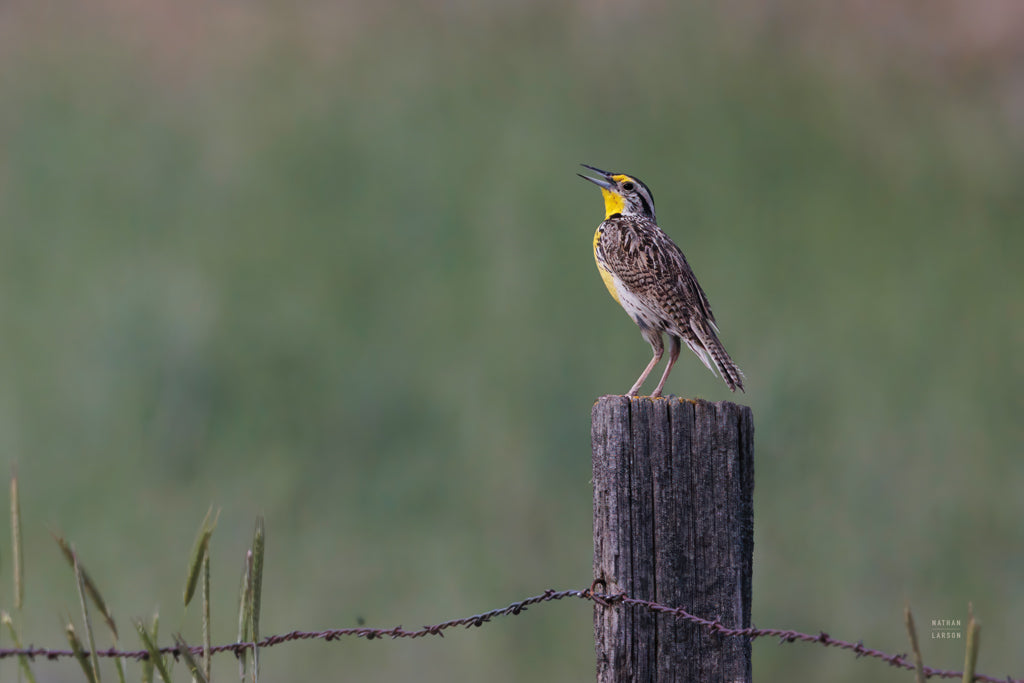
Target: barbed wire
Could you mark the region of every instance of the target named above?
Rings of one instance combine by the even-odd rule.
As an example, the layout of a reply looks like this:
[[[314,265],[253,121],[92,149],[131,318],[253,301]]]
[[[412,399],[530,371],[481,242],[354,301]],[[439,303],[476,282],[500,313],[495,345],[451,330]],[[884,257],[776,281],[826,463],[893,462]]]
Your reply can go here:
[[[889,654],[863,645],[863,640],[854,643],[837,639],[822,631],[815,635],[792,630],[727,627],[719,621],[702,618],[687,612],[683,607],[673,607],[620,594],[597,593],[592,587],[582,590],[552,590],[482,613],[409,630],[400,625],[390,628],[353,627],[318,631],[293,631],[284,634],[267,636],[255,644],[260,649],[296,640],[323,640],[328,642],[351,636],[369,640],[387,638],[420,638],[428,636],[444,637],[444,632],[457,627],[480,627],[498,617],[519,615],[532,605],[571,598],[587,600],[609,609],[621,605],[645,609],[656,614],[666,614],[702,627],[712,633],[727,637],[764,638],[778,638],[781,643],[804,642],[851,651],[858,657],[876,658],[898,668],[914,670],[915,666],[905,654]],[[57,650],[30,646],[22,649],[0,649],[0,659],[18,656],[53,660],[76,656],[71,650]],[[97,657],[142,660],[149,658],[148,650],[126,651],[111,649],[97,651]],[[211,647],[211,655],[230,651],[237,657],[255,646],[249,641]],[[926,678],[960,679],[963,672],[937,669],[925,666],[922,670]],[[974,680],[989,683],[1024,683],[1024,679],[1000,678],[976,673]],[[178,646],[160,648],[161,653],[177,657],[181,654]],[[203,647],[190,647],[192,654],[201,656]]]
[[[695,616],[678,607],[674,608],[648,601],[622,595],[606,596],[592,593],[591,599],[596,601],[607,600],[611,605],[617,602],[646,608],[651,612],[674,615],[680,619],[705,627],[710,632],[730,637],[747,637],[753,640],[757,638],[780,638],[780,643],[805,642],[852,651],[859,657],[869,657],[878,659],[896,667],[911,670],[916,668],[905,653],[892,655],[863,645],[863,641],[853,643],[834,638],[823,631],[815,635],[791,630],[747,628],[737,629],[727,627],[717,620],[710,620]],[[963,671],[940,670],[923,665],[922,670],[926,678],[962,679]],[[989,683],[1024,683],[1024,679],[998,678],[981,674],[975,674],[974,680]]]

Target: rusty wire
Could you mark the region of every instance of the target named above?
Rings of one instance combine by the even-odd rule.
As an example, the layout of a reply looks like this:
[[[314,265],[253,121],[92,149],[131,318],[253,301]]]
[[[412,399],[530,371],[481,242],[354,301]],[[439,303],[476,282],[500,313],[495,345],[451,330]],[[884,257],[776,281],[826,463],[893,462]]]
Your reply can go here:
[[[606,609],[621,605],[647,610],[653,613],[671,615],[724,637],[759,638],[778,638],[780,643],[804,642],[851,651],[858,657],[868,657],[878,659],[896,667],[911,670],[916,669],[906,654],[889,654],[863,645],[863,641],[853,643],[835,638],[824,632],[809,634],[791,630],[728,627],[718,621],[698,617],[679,607],[673,607],[620,594],[605,594],[588,588],[583,590],[552,590],[482,613],[409,630],[400,625],[390,628],[355,627],[314,631],[297,631],[265,637],[256,644],[260,649],[295,640],[318,640],[331,641],[350,636],[371,640],[387,638],[419,638],[429,636],[444,636],[444,631],[458,627],[480,627],[497,617],[521,614],[531,605],[570,598],[575,598],[594,602],[596,606]],[[33,659],[42,658],[53,660],[74,656],[73,651],[31,647],[20,649],[0,649],[0,659],[23,655]],[[149,656],[146,650],[122,651],[111,648],[96,652],[98,657],[144,660]],[[236,657],[253,648],[253,643],[240,642],[212,647],[211,653],[233,652]],[[961,679],[962,672],[922,667],[926,678]],[[1002,678],[976,674],[975,680],[987,683],[1024,683],[1024,679]],[[176,647],[164,647],[159,651],[177,658],[181,651]],[[192,654],[202,655],[202,647],[191,647]]]

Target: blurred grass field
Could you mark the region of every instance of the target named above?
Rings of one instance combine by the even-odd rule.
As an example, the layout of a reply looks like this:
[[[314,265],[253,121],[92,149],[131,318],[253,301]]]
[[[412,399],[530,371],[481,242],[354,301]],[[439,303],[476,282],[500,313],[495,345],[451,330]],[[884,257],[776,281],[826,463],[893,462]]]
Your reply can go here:
[[[197,524],[211,502],[223,510],[212,544],[215,642],[233,642],[236,586],[255,514],[265,514],[268,532],[262,631],[424,624],[482,611],[552,588],[585,587],[591,580],[590,406],[596,395],[625,392],[650,356],[637,330],[603,290],[589,249],[603,207],[596,189],[575,177],[579,161],[638,175],[654,190],[660,223],[686,252],[716,311],[725,345],[748,376],[748,394],[735,397],[688,354],[673,372],[668,392],[751,404],[756,425],[754,622],[757,626],[819,631],[895,653],[908,650],[901,612],[908,599],[919,623],[965,617],[970,600],[983,625],[979,672],[1024,677],[1024,505],[1020,381],[1024,375],[1023,87],[999,41],[986,51],[936,21],[903,23],[897,40],[881,26],[823,16],[797,1],[680,10],[656,3],[312,4],[186,2],[169,7],[111,1],[87,7],[61,3],[0,7],[0,453],[19,467],[26,544],[25,642],[61,646],[58,615],[77,604],[72,580],[47,530],[68,536],[122,621],[160,609],[164,625],[198,643],[198,615],[179,612],[187,556]],[[584,681],[593,679],[591,611],[584,603],[559,603],[439,641],[294,643],[264,653],[264,680]],[[824,648],[757,642],[753,669],[758,680],[907,681],[906,673]],[[930,640],[924,632],[925,664],[961,668],[963,641]],[[44,680],[79,680],[76,664],[37,663]],[[0,541],[0,587],[7,586],[9,548]],[[232,677],[236,663],[225,656],[214,676]],[[0,678],[13,680],[14,664],[2,662]]]

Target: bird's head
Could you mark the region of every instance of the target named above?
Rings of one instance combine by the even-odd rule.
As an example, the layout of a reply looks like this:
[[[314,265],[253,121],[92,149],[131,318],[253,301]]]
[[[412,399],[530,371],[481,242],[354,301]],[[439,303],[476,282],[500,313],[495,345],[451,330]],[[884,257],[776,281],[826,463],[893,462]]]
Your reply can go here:
[[[618,213],[624,215],[641,215],[655,221],[655,213],[653,197],[648,187],[636,177],[624,174],[606,172],[592,166],[580,164],[586,168],[598,174],[599,178],[578,174],[582,178],[600,186],[605,203],[606,219],[612,215]]]

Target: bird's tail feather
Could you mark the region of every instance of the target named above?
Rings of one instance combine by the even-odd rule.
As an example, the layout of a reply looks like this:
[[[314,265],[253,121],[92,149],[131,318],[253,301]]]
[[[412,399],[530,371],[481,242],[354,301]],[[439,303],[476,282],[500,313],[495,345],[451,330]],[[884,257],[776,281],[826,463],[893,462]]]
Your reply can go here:
[[[730,389],[734,392],[738,389],[744,391],[743,380],[744,376],[741,370],[733,361],[719,340],[713,328],[709,325],[703,325],[700,329],[696,329],[698,339],[686,341],[690,347],[714,374],[716,368]],[[708,356],[713,363],[714,367],[708,362]]]

